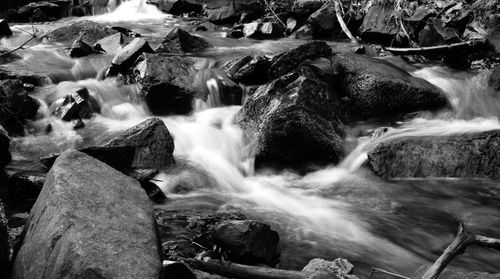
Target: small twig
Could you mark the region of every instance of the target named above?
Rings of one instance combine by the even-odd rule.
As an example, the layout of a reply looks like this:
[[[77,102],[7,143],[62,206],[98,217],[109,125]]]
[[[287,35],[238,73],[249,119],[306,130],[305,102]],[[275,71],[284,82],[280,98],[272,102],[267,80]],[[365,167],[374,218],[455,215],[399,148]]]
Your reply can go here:
[[[281,24],[286,28],[287,27],[285,23],[284,25],[284,23],[278,16],[274,11],[270,5],[267,0],[264,0],[264,1],[266,5],[272,13],[277,19],[280,23]]]
[[[22,48],[23,48],[23,46],[27,44],[32,40],[36,38],[37,37],[32,37],[29,39],[21,45],[18,47],[5,53],[0,54],[0,57],[8,55]]]

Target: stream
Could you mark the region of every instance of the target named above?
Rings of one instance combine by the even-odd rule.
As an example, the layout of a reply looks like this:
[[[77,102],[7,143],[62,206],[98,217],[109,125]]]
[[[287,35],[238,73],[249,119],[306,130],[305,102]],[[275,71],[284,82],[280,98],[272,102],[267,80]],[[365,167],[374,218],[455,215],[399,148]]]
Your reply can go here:
[[[159,174],[155,179],[168,198],[168,202],[159,208],[216,208],[225,207],[239,209],[249,217],[269,223],[280,234],[282,249],[280,268],[300,269],[313,257],[331,259],[342,257],[350,260],[359,268],[381,267],[401,274],[410,275],[422,265],[432,263],[455,236],[459,221],[486,235],[500,235],[500,185],[498,181],[478,179],[416,179],[385,181],[362,167],[370,150],[378,143],[400,137],[435,136],[500,129],[500,95],[490,91],[487,86],[488,72],[475,73],[459,72],[439,65],[418,65],[411,74],[424,79],[441,88],[450,98],[454,111],[432,116],[425,115],[406,122],[381,123],[376,121],[350,123],[347,127],[347,155],[340,164],[325,167],[304,175],[286,171],[254,170],[252,153],[241,129],[232,122],[240,106],[222,107],[215,101],[197,101],[193,115],[160,117],[166,124],[175,141],[174,155],[178,164],[173,171]],[[42,103],[39,120],[30,123],[30,135],[11,139],[13,161],[6,169],[10,172],[43,172],[38,157],[66,149],[102,143],[114,135],[153,116],[137,97],[140,89],[135,85],[124,85],[112,78],[101,80],[95,79],[111,61],[113,55],[97,55],[76,59],[70,58],[66,52],[68,45],[43,41],[16,52],[22,59],[0,65],[10,71],[40,74],[50,77],[50,84],[35,88],[33,95]],[[80,18],[67,18],[56,22],[33,25],[33,29],[43,32],[81,20],[91,20],[115,26],[123,26],[141,34],[155,48],[171,28],[178,27],[193,30],[192,19],[173,18],[140,0],[130,0],[105,15]],[[216,47],[196,54],[197,81],[210,95],[210,100],[217,100],[218,88],[210,84],[210,71],[232,58],[247,54],[272,54],[298,46],[305,42],[288,38],[269,41],[224,38],[224,31],[195,33],[212,43]],[[75,131],[71,122],[65,122],[50,114],[50,107],[55,100],[66,95],[70,88],[86,87],[99,101],[102,112],[86,122],[86,128]],[[451,265],[460,270],[500,273],[500,253],[470,246],[462,256],[456,258]],[[28,38],[32,25],[14,25],[12,37],[0,41],[1,47],[15,48]],[[334,51],[348,50],[354,46],[343,42],[329,42]],[[379,136],[370,136],[367,131],[389,126],[387,132]],[[50,122],[54,131],[45,134],[45,128]],[[190,191],[178,189],[178,184]]]

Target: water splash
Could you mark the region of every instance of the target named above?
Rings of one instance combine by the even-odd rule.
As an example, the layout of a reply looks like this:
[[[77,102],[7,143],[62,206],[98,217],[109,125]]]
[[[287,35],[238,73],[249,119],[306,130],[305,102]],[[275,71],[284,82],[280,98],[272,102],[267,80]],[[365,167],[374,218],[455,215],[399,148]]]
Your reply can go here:
[[[160,11],[156,6],[147,4],[145,0],[127,0],[129,1],[124,1],[115,9],[105,14],[94,16],[87,18],[90,20],[101,22],[127,22],[132,21],[155,20],[168,18],[172,17]]]

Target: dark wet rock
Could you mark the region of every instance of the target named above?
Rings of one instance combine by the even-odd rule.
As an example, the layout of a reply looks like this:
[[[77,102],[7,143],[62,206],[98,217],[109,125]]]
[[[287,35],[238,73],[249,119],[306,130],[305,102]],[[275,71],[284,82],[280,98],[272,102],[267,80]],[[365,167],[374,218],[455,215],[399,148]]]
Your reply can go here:
[[[6,19],[0,19],[0,38],[12,36],[12,32]]]
[[[197,279],[198,277],[192,272],[188,266],[181,262],[168,262],[164,267],[163,271],[164,277],[161,278],[174,278],[193,279]]]
[[[14,174],[9,177],[8,184],[8,196],[9,206],[16,208],[18,208],[23,211],[28,211],[32,208],[42,189],[45,182],[45,175],[35,174]]]
[[[70,11],[71,1],[67,0],[60,0],[58,1],[38,1],[30,3],[18,9],[16,16],[17,21],[22,22],[31,22],[52,21],[60,19],[64,17],[69,16]]]
[[[496,66],[492,71],[489,78],[488,83],[489,86],[497,90],[500,90],[500,66]]]
[[[75,150],[68,150],[58,158],[48,175],[42,191],[30,214],[25,238],[13,266],[12,278],[36,278],[41,274],[53,278],[159,278],[161,267],[161,260],[156,237],[154,222],[152,218],[153,211],[149,201],[137,181],[120,173],[102,162]]]
[[[8,220],[6,214],[6,209],[3,203],[0,197],[0,278],[8,278],[9,273],[10,269],[10,250],[8,230]]]
[[[83,129],[85,126],[85,124],[82,119],[79,119],[74,121],[73,129],[76,130]]]
[[[54,30],[47,34],[46,36],[49,40],[54,41],[63,42],[67,42],[79,37],[86,42],[91,45],[95,43],[99,40],[110,35],[117,33],[118,32],[104,25],[90,21],[86,20],[84,21],[78,21],[68,26],[64,26]]]
[[[264,12],[264,6],[262,2],[258,0],[208,0],[206,3],[205,10],[210,21],[218,22],[219,21],[236,21],[244,14],[248,15],[251,17],[256,17],[260,15]]]
[[[282,37],[284,33],[284,31],[283,27],[279,24],[275,22],[264,22],[260,27],[260,32],[264,38],[269,39]]]
[[[249,55],[231,62],[226,65],[226,71],[231,78],[237,82],[240,82],[244,84],[259,84],[265,82],[267,79],[267,73],[270,66],[270,61],[265,57],[260,55],[252,56]]]
[[[271,229],[269,225],[251,220],[229,220],[217,224],[211,231],[214,243],[219,246],[228,251],[228,257],[230,261],[246,264],[265,264],[273,266],[277,263],[280,255],[279,236],[277,232]]]
[[[500,177],[500,130],[493,131],[445,136],[416,137],[399,139],[379,144],[375,149],[368,154],[369,164],[376,174],[385,178],[439,177],[487,177],[495,179]]]
[[[315,67],[304,67],[266,85],[260,86],[248,99],[237,118],[238,122],[243,126],[248,133],[253,134],[256,138],[254,149],[256,153],[255,161],[256,167],[268,166],[290,168],[303,170],[314,164],[329,164],[338,162],[342,156],[343,150],[343,139],[338,135],[341,131],[340,124],[336,121],[335,110],[335,95],[325,82],[321,81],[317,76]]]
[[[133,40],[119,51],[115,56],[112,61],[112,65],[109,71],[111,75],[115,75],[119,73],[123,73],[130,69],[134,64],[142,53],[153,53],[154,51],[150,46],[147,40],[140,38],[136,38]]]
[[[95,53],[94,48],[89,45],[81,39],[76,39],[73,43],[70,49],[70,57],[74,58],[78,58],[90,55]]]
[[[10,139],[7,133],[1,125],[0,127],[0,172],[2,172],[4,167],[8,165],[11,161],[11,155],[9,150],[10,144]]]
[[[333,70],[337,76],[337,83],[341,91],[341,95],[346,96],[351,100],[357,114],[364,116],[377,117],[409,113],[421,110],[437,110],[448,106],[449,102],[445,94],[439,89],[423,79],[413,77],[405,71],[390,63],[382,60],[355,54],[339,54],[332,57]]]
[[[81,88],[69,94],[64,98],[58,101],[51,106],[53,110],[53,114],[60,117],[62,120],[67,121],[83,119],[87,119],[91,118],[94,113],[99,113],[100,109],[97,102],[90,94],[87,88]]]
[[[27,120],[34,120],[36,117],[38,109],[40,105],[38,101],[28,95],[28,93],[23,85],[23,81],[16,79],[8,79],[0,81],[0,125],[2,125],[10,135],[24,135],[24,125]]]
[[[190,58],[177,56],[163,56],[160,54],[144,54],[140,63],[135,66],[131,80],[141,85],[141,96],[146,102],[151,112],[156,115],[177,114],[186,114],[192,111],[193,89],[193,75],[192,71],[194,63]]]
[[[336,278],[355,279],[359,279],[352,274],[354,267],[349,261],[344,259],[338,258],[333,261],[329,261],[322,259],[316,258],[311,260],[310,260],[308,264],[304,267],[302,271],[310,274],[310,279],[317,278],[317,279],[324,278]]]
[[[111,35],[101,39],[95,43],[94,48],[94,49],[98,49],[105,52],[109,54],[114,54],[118,52],[120,50],[124,43],[124,35],[121,33],[117,33],[112,35]]]
[[[178,206],[173,210],[155,209],[155,219],[158,226],[158,230],[162,245],[165,258],[171,260],[176,260],[180,257],[194,257],[203,249],[198,245],[194,245],[192,241],[195,241],[203,235],[203,240],[208,237],[212,228],[218,223],[228,220],[243,220],[247,218],[244,215],[236,211],[214,210],[193,210],[188,206],[184,210],[182,206]],[[214,244],[211,243],[196,243],[205,245],[209,251],[212,247],[207,247]]]
[[[149,198],[149,199],[158,204],[164,203],[165,202],[167,198],[161,189],[154,183],[150,181],[143,181],[145,182],[141,182],[141,186],[146,192]]]
[[[374,3],[368,10],[363,20],[363,22],[359,32],[361,37],[364,41],[369,42],[377,43],[385,45],[391,45],[394,40],[400,29],[399,21],[395,20],[393,13],[394,11],[394,7],[390,5],[385,5],[382,3]]]
[[[243,30],[238,29],[234,29],[230,31],[227,36],[230,38],[238,39],[244,37],[245,35],[243,31]]]
[[[421,29],[418,34],[418,41],[419,45],[423,47],[428,46],[433,46],[451,43],[455,43],[460,41],[457,30],[449,27],[443,22],[440,19],[430,18],[424,28]]]
[[[312,40],[314,36],[314,33],[312,27],[308,24],[301,26],[295,33],[291,34],[294,38],[304,40]]]
[[[332,51],[330,47],[324,42],[318,41],[314,41],[300,46],[290,50],[281,53],[273,57],[268,73],[269,78],[273,79],[281,76],[291,71],[296,68],[299,64],[303,62],[307,59],[315,59],[321,57],[328,58],[332,55]]]
[[[142,37],[142,35],[141,34],[134,31],[125,27],[121,26],[112,26],[111,29],[117,31],[127,37],[130,38]]]
[[[321,8],[323,5],[323,1],[319,0],[295,0],[292,10],[294,12],[301,16],[305,17],[310,15]]]
[[[155,1],[150,1],[154,4],[157,5],[160,10],[167,13],[175,15],[182,15],[186,13],[190,14],[194,13],[195,14],[201,14],[203,6],[202,7],[203,1],[199,0],[157,0]]]
[[[164,39],[161,45],[156,50],[157,54],[158,53],[179,54],[200,51],[213,46],[204,39],[200,37],[191,35],[187,32],[179,28],[176,28],[170,32]]]
[[[199,24],[195,29],[195,31],[209,32],[213,32],[217,30],[217,26],[214,24],[210,22],[206,22]]]
[[[165,124],[159,118],[151,118],[125,131],[103,146],[95,146],[83,148],[79,150],[109,165],[114,168],[127,174],[134,169],[161,169],[172,166],[175,162],[172,154],[174,149],[174,142]],[[52,154],[40,159],[41,163],[49,170],[59,155],[60,154]]]
[[[315,12],[308,18],[307,23],[312,27],[314,35],[317,37],[321,37],[326,36],[331,37],[335,31],[339,28],[337,19],[336,18],[336,14],[333,2],[326,2],[320,9]]]
[[[124,146],[131,146],[135,148],[135,153],[134,160],[131,166],[134,169],[146,169],[148,168],[161,169],[172,166],[175,162],[173,156],[174,147],[174,142],[167,127],[165,125],[163,121],[157,118],[151,118],[125,131],[105,145],[109,147]]]

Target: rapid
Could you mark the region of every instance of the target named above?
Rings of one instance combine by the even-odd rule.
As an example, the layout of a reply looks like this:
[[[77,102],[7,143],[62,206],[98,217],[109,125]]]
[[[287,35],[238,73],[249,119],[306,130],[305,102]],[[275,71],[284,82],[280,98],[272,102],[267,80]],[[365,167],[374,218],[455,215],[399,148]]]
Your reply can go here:
[[[250,217],[267,222],[280,233],[282,244],[282,268],[299,269],[313,257],[329,259],[345,257],[361,268],[382,267],[408,276],[421,266],[434,261],[453,237],[460,221],[487,235],[500,235],[500,186],[498,182],[479,179],[421,179],[385,181],[362,167],[369,151],[381,142],[404,137],[446,135],[500,129],[500,95],[490,91],[487,86],[488,73],[465,73],[434,65],[420,65],[410,74],[427,80],[442,89],[449,97],[454,108],[453,112],[430,115],[424,114],[405,122],[362,122],[348,125],[346,140],[350,145],[342,162],[303,175],[289,171],[254,170],[251,141],[233,121],[240,106],[223,107],[218,104],[218,89],[208,75],[198,75],[198,83],[205,84],[209,97],[207,102],[198,100],[191,115],[161,117],[174,138],[177,167],[154,178],[169,199],[168,203],[157,207],[172,208],[178,206],[208,208],[226,207],[239,209]],[[102,143],[117,133],[153,116],[138,97],[139,86],[123,84],[112,78],[100,80],[95,77],[111,62],[112,56],[104,55],[75,59],[69,57],[64,50],[69,46],[43,41],[39,44],[16,52],[22,59],[0,65],[10,71],[27,72],[49,76],[48,84],[35,90],[33,94],[42,104],[39,120],[30,123],[28,136],[11,139],[13,162],[8,168],[13,171],[42,170],[37,159],[50,152]],[[154,45],[173,27],[191,25],[189,20],[175,19],[140,0],[130,0],[104,15],[83,18],[73,18],[34,26],[35,30],[46,31],[74,21],[86,19],[126,27],[140,33]],[[301,41],[286,39],[270,41],[237,40],[225,38],[222,32],[198,33],[216,47],[195,56],[197,71],[211,71],[233,57],[246,53],[272,54],[299,45]],[[61,121],[50,113],[52,104],[70,89],[86,87],[99,102],[102,111],[88,122],[85,129],[74,131],[70,123]],[[465,271],[500,272],[500,254],[491,251],[471,247],[451,265]],[[12,28],[15,36],[1,40],[0,47],[15,47],[26,38],[31,25],[17,25]],[[349,44],[330,42],[332,48],[340,50],[349,48]],[[51,133],[45,133],[45,127],[50,123],[53,129]]]

